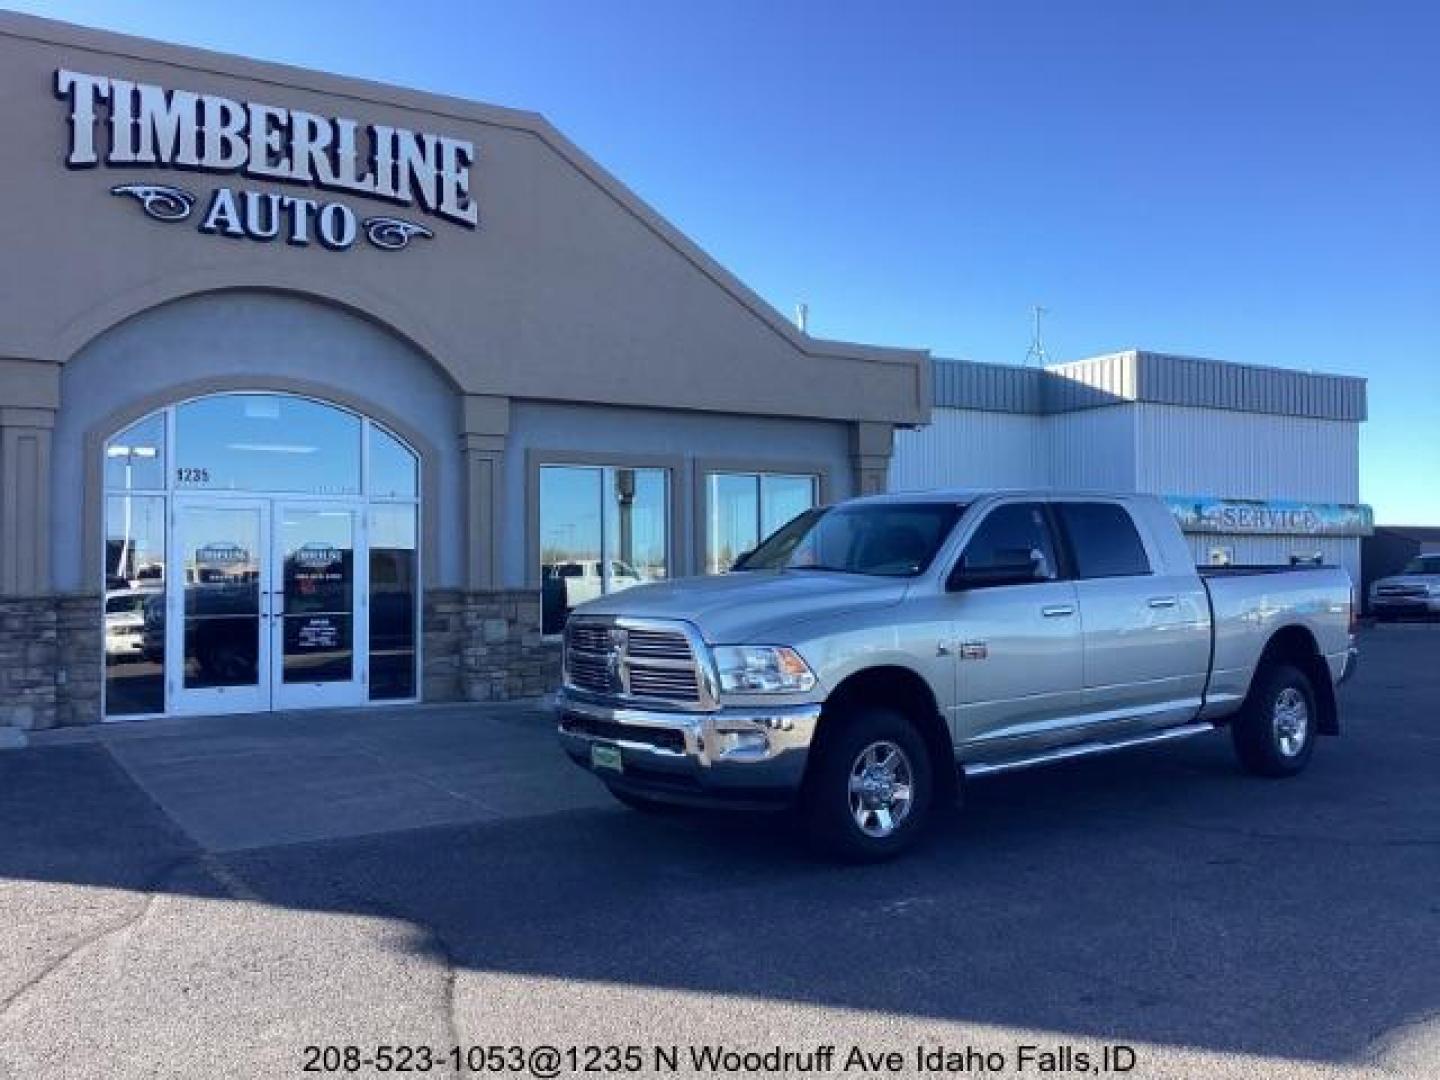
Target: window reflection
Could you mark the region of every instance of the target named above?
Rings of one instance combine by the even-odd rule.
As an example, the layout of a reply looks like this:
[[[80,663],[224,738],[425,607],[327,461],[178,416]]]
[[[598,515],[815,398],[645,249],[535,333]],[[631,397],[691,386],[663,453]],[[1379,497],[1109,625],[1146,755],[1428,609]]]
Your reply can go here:
[[[389,433],[372,423],[369,427],[369,469],[369,495],[376,498],[415,498],[417,494],[417,461],[414,454]]]
[[[283,625],[283,682],[344,682],[353,679],[354,664],[353,641],[354,572],[353,511],[346,509],[311,510],[286,507],[280,520],[280,539],[283,546]]]
[[[183,685],[188,689],[255,685],[259,681],[260,568],[263,555],[260,511],[252,507],[204,507],[183,508],[177,513],[183,589],[184,619]]]
[[[667,470],[577,466],[543,466],[540,471],[540,545],[543,633],[559,634],[570,611],[580,604],[606,594],[668,577],[669,478]]]
[[[754,548],[759,541],[759,518],[758,477],[751,475],[729,474],[710,474],[708,495],[709,521],[707,544],[707,572],[713,574],[727,571],[739,556]]]
[[[757,543],[817,503],[816,480],[813,476],[795,475],[763,475],[760,479],[761,526]]]
[[[370,623],[369,636],[370,700],[390,700],[416,697],[416,600],[419,593],[415,506],[403,505],[372,507],[369,550]]]
[[[166,711],[166,662],[186,689],[249,686],[267,680],[294,682],[349,681],[367,667],[371,699],[392,700],[418,696],[418,539],[419,457],[391,432],[342,408],[282,393],[219,394],[161,409],[106,440],[104,454],[106,715],[156,714]],[[173,589],[185,612],[172,655],[166,658],[166,543],[178,544]],[[283,602],[272,614],[281,621],[267,670],[260,670],[261,642],[269,631],[260,612],[259,584],[263,576]],[[355,595],[359,557],[367,559],[369,576],[368,662],[357,656],[361,599]],[[651,489],[642,481],[631,498],[637,551],[649,543],[642,513]],[[293,506],[302,495],[331,496],[325,505]],[[216,493],[250,493],[248,508]],[[254,510],[256,500],[267,495],[267,512]],[[359,531],[360,513],[369,513],[368,529]],[[367,507],[366,499],[387,500]]]
[[[188,402],[175,408],[176,442],[174,473],[176,490],[236,490],[302,492],[320,495],[351,495],[360,493],[361,421],[355,414],[310,400],[282,395],[228,394]]]
[[[707,502],[706,573],[726,573],[739,557],[754,549],[764,539],[800,514],[816,505],[818,497],[818,478],[813,475],[716,472],[707,475]]]
[[[107,714],[134,715],[164,711],[165,602],[165,498],[158,496],[108,496],[105,502],[106,530],[105,559],[104,640]]]
[[[107,441],[104,462],[104,486],[109,491],[163,490],[166,486],[165,433],[165,416],[161,413],[143,419]]]

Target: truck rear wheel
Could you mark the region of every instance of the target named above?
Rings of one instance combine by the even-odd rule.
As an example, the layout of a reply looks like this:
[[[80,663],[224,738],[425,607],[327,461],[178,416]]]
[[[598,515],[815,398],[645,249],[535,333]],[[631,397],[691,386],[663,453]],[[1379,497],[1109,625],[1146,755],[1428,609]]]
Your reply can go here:
[[[889,708],[859,707],[822,721],[822,734],[808,772],[803,797],[803,809],[811,837],[829,853],[851,861],[877,861],[898,855],[919,839],[930,814],[934,791],[933,768],[924,740],[903,714]]]
[[[1306,674],[1289,664],[1275,664],[1259,673],[1249,699],[1232,726],[1232,740],[1242,767],[1254,774],[1270,777],[1285,777],[1295,775],[1304,769],[1312,754],[1317,733],[1317,710],[1313,688]]]

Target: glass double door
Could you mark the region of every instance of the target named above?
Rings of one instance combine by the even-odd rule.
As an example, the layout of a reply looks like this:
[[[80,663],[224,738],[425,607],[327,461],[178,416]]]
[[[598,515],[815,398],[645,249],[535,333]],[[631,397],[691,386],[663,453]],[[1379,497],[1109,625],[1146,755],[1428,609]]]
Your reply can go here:
[[[357,504],[255,498],[179,497],[175,499],[165,653],[171,713],[202,714],[358,704],[366,700],[366,551],[363,513]]]

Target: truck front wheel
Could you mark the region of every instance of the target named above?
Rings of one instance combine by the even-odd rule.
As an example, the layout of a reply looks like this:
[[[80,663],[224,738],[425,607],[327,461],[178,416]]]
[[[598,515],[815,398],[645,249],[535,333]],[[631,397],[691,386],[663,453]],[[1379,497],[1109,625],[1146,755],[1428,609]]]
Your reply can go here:
[[[1303,770],[1312,754],[1317,731],[1317,712],[1313,687],[1303,671],[1287,664],[1276,664],[1259,673],[1249,700],[1233,724],[1232,739],[1242,767],[1254,774],[1271,777],[1288,777]]]
[[[875,861],[892,857],[909,848],[920,836],[930,813],[934,790],[933,769],[925,743],[911,723],[898,711],[876,707],[858,707],[822,721],[822,731],[806,779],[802,806],[812,838],[832,854],[853,861]]]

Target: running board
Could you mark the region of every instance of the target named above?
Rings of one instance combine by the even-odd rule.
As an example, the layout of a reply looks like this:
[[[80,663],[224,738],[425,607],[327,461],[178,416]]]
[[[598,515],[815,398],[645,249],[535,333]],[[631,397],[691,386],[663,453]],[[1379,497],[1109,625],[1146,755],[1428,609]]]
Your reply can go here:
[[[1027,756],[1003,761],[961,765],[962,772],[968,778],[979,777],[1142,746],[1157,744],[1215,731],[1216,725],[1206,722],[1197,722],[1111,741],[1097,741],[1065,746]]]

